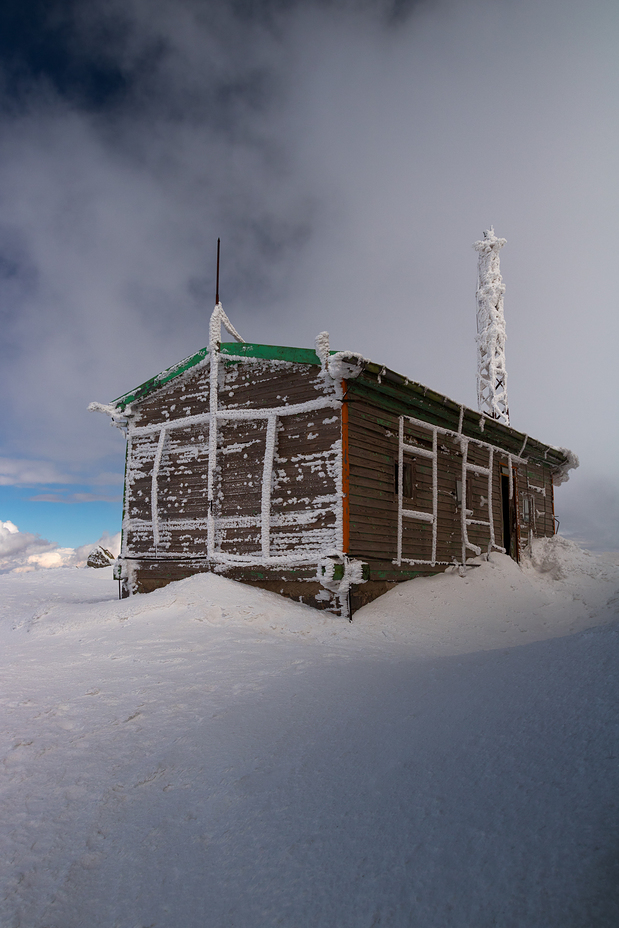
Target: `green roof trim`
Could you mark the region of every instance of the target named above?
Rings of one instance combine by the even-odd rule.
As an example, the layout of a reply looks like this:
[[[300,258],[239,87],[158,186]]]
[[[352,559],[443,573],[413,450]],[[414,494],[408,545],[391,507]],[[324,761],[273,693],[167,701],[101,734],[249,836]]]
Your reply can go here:
[[[297,363],[310,364],[320,366],[321,362],[315,351],[311,349],[257,344],[251,343],[221,343],[221,354],[239,357],[246,357],[273,360],[279,360]],[[336,354],[334,350],[329,354]]]
[[[220,344],[221,355],[244,358],[253,358],[271,360],[277,360],[321,366],[321,361],[313,349],[266,345],[250,343],[225,342]],[[204,347],[195,354],[158,374],[143,383],[129,392],[114,400],[113,404],[122,411],[131,403],[143,399],[152,392],[189,370],[207,358],[209,352],[208,347]],[[336,354],[334,350],[329,354]]]
[[[196,365],[205,359],[208,355],[208,346],[201,349],[194,355],[182,361],[151,378],[129,392],[114,400],[113,404],[122,411],[131,403],[137,400],[141,400],[154,390],[162,386]]]

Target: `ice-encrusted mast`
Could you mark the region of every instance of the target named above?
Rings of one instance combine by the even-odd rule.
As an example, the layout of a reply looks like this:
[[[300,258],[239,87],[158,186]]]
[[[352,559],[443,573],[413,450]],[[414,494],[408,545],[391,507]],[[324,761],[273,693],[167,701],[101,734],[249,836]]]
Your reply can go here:
[[[500,250],[506,243],[505,239],[496,237],[493,227],[483,233],[483,239],[474,243],[473,247],[478,251],[477,320],[478,365],[477,382],[478,408],[484,414],[509,426],[509,413],[506,383],[507,379],[505,355],[506,331],[503,304],[504,287],[500,271]]]

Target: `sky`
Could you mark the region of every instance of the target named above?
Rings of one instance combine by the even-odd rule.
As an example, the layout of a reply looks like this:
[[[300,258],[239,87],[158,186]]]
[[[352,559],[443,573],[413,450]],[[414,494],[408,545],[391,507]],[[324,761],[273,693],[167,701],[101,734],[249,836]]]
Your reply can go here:
[[[205,345],[214,300],[216,239],[222,237],[221,299],[230,318],[246,341],[311,347],[318,332],[329,330],[333,348],[354,350],[475,409],[476,403],[475,293],[477,256],[471,245],[491,223],[507,243],[501,254],[508,339],[506,348],[511,425],[542,441],[574,450],[582,465],[555,494],[561,532],[594,550],[619,550],[619,442],[615,407],[619,285],[616,267],[619,127],[617,122],[619,7],[609,0],[348,0],[239,0],[230,3],[189,0],[7,0],[0,11],[0,520],[57,545],[75,547],[120,530],[124,437],[103,416],[86,411],[90,401],[108,402]]]

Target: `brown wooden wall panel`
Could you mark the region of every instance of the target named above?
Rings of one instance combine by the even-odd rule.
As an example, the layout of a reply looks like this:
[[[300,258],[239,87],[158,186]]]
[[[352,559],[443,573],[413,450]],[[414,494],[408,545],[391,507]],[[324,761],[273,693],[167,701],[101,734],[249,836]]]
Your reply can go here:
[[[216,537],[216,545],[217,549],[224,553],[247,555],[248,554],[260,554],[261,550],[261,530],[260,525],[231,527],[227,528],[220,524],[217,528]]]
[[[395,467],[398,451],[398,417],[373,407],[356,399],[348,403],[349,426],[350,496],[350,555],[365,558],[377,557],[390,560],[394,558],[397,550],[397,497],[395,491]]]
[[[335,410],[322,409],[280,418],[273,469],[271,511],[274,516],[317,508],[333,507],[335,497],[339,489],[337,483],[339,476],[337,468],[340,446],[340,419]]]
[[[208,463],[208,426],[204,424],[168,429],[162,451],[157,480],[159,523],[164,523],[171,519],[205,518],[207,510],[207,487],[206,474]]]
[[[157,447],[158,435],[132,437],[129,449],[125,482],[125,498],[123,536],[126,549],[129,554],[145,554],[153,551],[153,535],[151,521],[151,503],[152,473]]]
[[[209,400],[209,368],[203,364],[192,369],[133,405],[133,409],[137,412],[136,425],[143,426],[198,415],[208,412]]]
[[[126,536],[126,553],[131,557],[139,555],[144,556],[152,555],[155,553],[152,526],[150,521],[139,522],[133,519],[127,528],[126,524],[122,529]]]
[[[198,553],[206,552],[206,523],[208,512],[208,461],[209,427],[206,420],[178,426],[174,421],[176,416],[201,416],[208,413],[208,367],[201,366],[139,403],[138,427],[165,423],[166,431],[156,480],[159,542],[156,546],[152,525],[152,474],[158,452],[159,430],[133,435],[128,472],[125,514],[126,553],[132,556],[192,556],[192,533],[198,537]],[[338,465],[341,430],[339,409],[326,407],[306,413],[279,416],[272,475],[271,516],[273,554],[289,553],[298,548],[317,551],[335,546],[335,509],[339,504]],[[262,487],[267,425],[267,418],[218,420],[214,513],[217,522],[216,545],[224,553],[261,554]],[[220,371],[219,407],[267,409],[316,400],[334,391],[332,383],[327,390],[318,366],[251,360],[238,364],[224,363]]]
[[[395,481],[395,467],[398,451],[398,416],[355,400],[349,406],[351,555],[362,557],[378,556],[395,559],[397,551],[397,499]],[[457,488],[462,479],[462,449],[458,436],[437,435],[437,560],[449,562],[462,557],[461,511],[457,503]],[[479,522],[493,523],[495,546],[503,546],[503,517],[500,465],[507,462],[507,456],[495,448],[492,465],[492,512],[489,507],[488,476],[467,469],[467,518]],[[427,456],[407,451],[403,460],[413,462],[414,485],[412,498],[403,500],[404,508],[431,513],[433,505],[432,462]],[[432,524],[404,517],[402,558],[428,560],[431,556]],[[404,440],[406,444],[428,451],[432,449],[432,430],[404,420]],[[470,524],[466,527],[469,541],[486,552],[491,544],[491,526]],[[467,447],[467,464],[489,468],[489,449],[471,439]],[[548,513],[537,506],[537,519],[547,525]],[[470,549],[466,556],[474,556]]]
[[[319,367],[288,362],[247,359],[240,363],[226,363],[225,368],[225,386],[220,392],[220,403],[223,408],[264,408],[291,405],[307,402],[327,393],[334,393],[334,387],[321,376]]]
[[[259,517],[261,512],[262,482],[266,435],[266,420],[223,421],[219,423],[218,432],[217,466],[214,510],[216,517],[239,517],[246,516]]]
[[[271,555],[276,556],[286,555],[297,551],[301,540],[304,554],[308,555],[313,554],[317,562],[324,553],[325,549],[333,545],[333,534],[335,523],[335,519],[332,513],[326,513],[325,518],[312,521],[301,526],[290,526],[271,529]]]
[[[518,468],[518,512],[523,546],[527,545],[530,537],[546,537],[554,535],[555,531],[553,513],[553,498],[552,479],[550,468],[530,461]]]
[[[334,391],[333,385],[320,376],[320,367],[281,361],[267,361],[259,359],[245,359],[241,362],[226,361],[222,355],[221,361],[219,399],[221,408],[269,408],[307,402]],[[170,421],[184,417],[201,415],[209,412],[209,364],[201,364],[185,373],[134,405],[139,414],[136,423],[141,426]]]

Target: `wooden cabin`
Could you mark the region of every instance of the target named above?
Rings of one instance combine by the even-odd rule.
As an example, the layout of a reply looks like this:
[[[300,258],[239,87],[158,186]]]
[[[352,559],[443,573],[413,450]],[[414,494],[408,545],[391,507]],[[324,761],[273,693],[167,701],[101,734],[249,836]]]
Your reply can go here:
[[[517,560],[533,538],[555,534],[553,486],[564,481],[577,460],[569,451],[548,446],[352,352],[330,352],[324,332],[317,340],[317,350],[221,341],[211,330],[211,345],[106,406],[90,406],[107,412],[126,433],[127,447],[121,553],[115,568],[123,595],[151,590],[197,572],[212,571],[346,616],[402,581],[458,566],[463,571],[469,558],[505,551]]]

